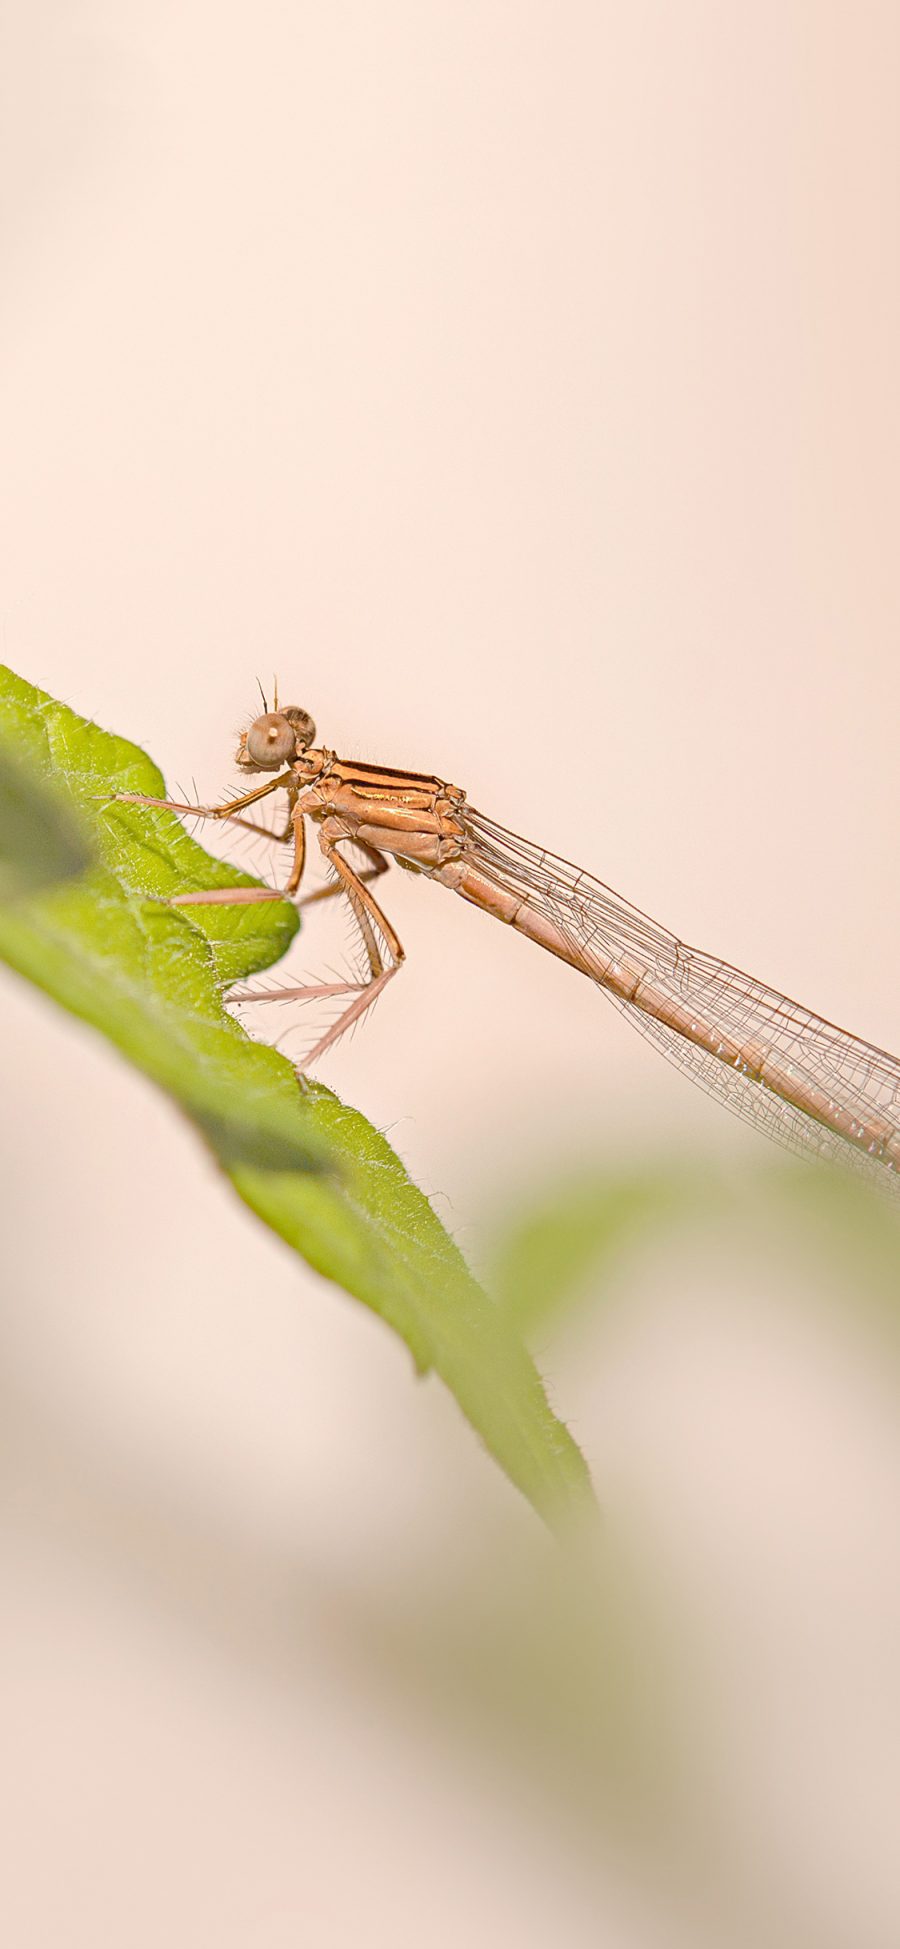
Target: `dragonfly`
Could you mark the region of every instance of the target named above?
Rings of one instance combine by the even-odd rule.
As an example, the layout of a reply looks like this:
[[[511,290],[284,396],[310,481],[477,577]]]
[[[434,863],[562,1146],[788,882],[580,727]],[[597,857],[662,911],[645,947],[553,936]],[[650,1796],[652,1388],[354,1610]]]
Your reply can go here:
[[[436,881],[589,978],[666,1057],[714,1097],[788,1149],[848,1161],[900,1191],[900,1061],[709,953],[690,947],[590,873],[509,831],[471,805],[464,790],[435,776],[340,757],[317,741],[316,726],[306,710],[277,703],[266,708],[241,735],[235,761],[242,774],[265,775],[262,783],[220,806],[201,806],[131,794],[117,795],[130,802],[238,825],[292,847],[292,864],[283,894],[303,904],[338,893],[349,903],[365,957],[364,979],[292,987],[231,989],[229,1002],[336,999],[340,1011],[306,1058],[302,1074],[366,1013],[398,972],[405,958],[400,938],[371,889],[392,864]],[[198,891],[173,896],[176,905],[282,898],[278,888],[257,887]],[[310,824],[333,879],[324,888],[300,897]],[[284,793],[287,803],[283,830],[276,832],[247,816],[249,810],[273,793]]]

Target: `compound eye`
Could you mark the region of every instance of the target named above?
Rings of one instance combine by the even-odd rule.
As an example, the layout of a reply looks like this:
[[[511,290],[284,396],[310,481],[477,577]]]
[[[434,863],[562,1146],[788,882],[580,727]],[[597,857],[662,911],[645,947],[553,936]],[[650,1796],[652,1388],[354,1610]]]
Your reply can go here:
[[[298,749],[306,749],[314,743],[316,735],[316,727],[309,713],[299,707],[285,706],[282,713],[289,721],[293,728]]]
[[[275,769],[295,756],[296,734],[291,725],[280,712],[271,712],[257,718],[249,729],[246,739],[246,750],[253,763],[264,769]]]

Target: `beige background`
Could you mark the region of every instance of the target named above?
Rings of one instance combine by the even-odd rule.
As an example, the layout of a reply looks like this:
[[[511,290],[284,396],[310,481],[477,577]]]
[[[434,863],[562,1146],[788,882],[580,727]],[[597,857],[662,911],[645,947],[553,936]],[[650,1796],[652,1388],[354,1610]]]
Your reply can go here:
[[[2,272],[0,656],[75,707],[143,743],[176,779],[216,796],[230,781],[233,737],[272,671],[340,750],[447,774],[497,817],[587,865],[667,923],[886,1046],[898,1046],[896,854],[900,269],[898,263],[900,16],[879,4],[307,4],[7,2],[0,13]],[[412,1389],[406,1360],[380,1328],[299,1269],[224,1194],[186,1130],[108,1051],[4,981],[5,1352],[10,1798],[20,1823],[6,1895],[15,1943],[342,1943],[655,1940],[651,1906],[468,1773],[343,1668],[331,1645],[325,1593],[415,1566],[477,1519],[522,1538],[529,1524],[435,1388]],[[652,1510],[682,1576],[742,1611],[767,1575],[785,1600],[769,1620],[774,1663],[793,1645],[768,1741],[741,1743],[759,1870],[877,1949],[883,1904],[900,1902],[878,1810],[897,1801],[896,1690],[829,1721],[834,1673],[803,1637],[811,1615],[895,1619],[881,1580],[896,1532],[890,1419],[853,1366],[747,1324],[723,1328],[713,1274],[693,1332],[639,1323],[610,1364],[547,1349],[555,1390],[613,1504]],[[493,1202],[574,1157],[618,1161],[678,1142],[751,1164],[761,1144],[671,1072],[586,985],[427,885],[389,890],[410,963],[368,1024],[322,1072],[384,1127],[476,1262]],[[785,1746],[796,1664],[818,1675]],[[271,1622],[286,1565],[301,1591],[298,1651],[291,1605]],[[880,1669],[864,1630],[846,1655]],[[831,1766],[808,1742],[825,1723]]]

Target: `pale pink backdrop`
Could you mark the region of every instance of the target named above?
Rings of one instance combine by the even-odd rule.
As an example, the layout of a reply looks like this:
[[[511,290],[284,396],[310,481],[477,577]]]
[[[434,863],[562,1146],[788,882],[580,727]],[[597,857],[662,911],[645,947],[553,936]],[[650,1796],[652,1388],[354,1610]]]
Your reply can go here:
[[[588,866],[675,928],[887,1047],[899,1045],[897,894],[900,17],[892,4],[418,3],[39,0],[0,16],[2,657],[25,675],[153,752],[168,776],[215,796],[230,782],[233,736],[273,671],[338,749],[448,775],[497,817]],[[8,1672],[6,1937],[21,1949],[53,1942],[335,1944],[659,1941],[654,1907],[493,1792],[348,1682],[314,1601],[291,1668],[270,1671],[257,1561],[296,1564],[299,1590],[405,1573],[479,1515],[520,1538],[530,1522],[435,1387],[414,1388],[408,1361],[379,1325],[304,1272],[228,1198],[186,1127],[109,1052],[9,979],[3,981]],[[753,1713],[736,1736],[762,1873],[855,1944],[895,1940],[900,1896],[882,1809],[897,1802],[896,1685],[828,1720],[845,1663],[880,1670],[896,1611],[896,1440],[866,1378],[819,1349],[719,1317],[721,1280],[685,1280],[699,1320],[687,1334],[640,1311],[612,1362],[548,1353],[555,1391],[613,1506],[649,1510],[679,1573],[735,1620],[763,1586],[781,1592],[770,1656],[793,1644],[767,1742]],[[678,1145],[751,1165],[762,1144],[667,1069],[586,984],[434,889],[404,880],[389,897],[410,961],[366,1028],[326,1064],[326,1079],[384,1128],[476,1262],[491,1204],[572,1159],[615,1162]],[[199,1617],[171,1599],[185,1508],[198,1531]],[[816,1662],[803,1631],[836,1608],[851,1636]],[[786,1671],[812,1673],[792,1732]]]

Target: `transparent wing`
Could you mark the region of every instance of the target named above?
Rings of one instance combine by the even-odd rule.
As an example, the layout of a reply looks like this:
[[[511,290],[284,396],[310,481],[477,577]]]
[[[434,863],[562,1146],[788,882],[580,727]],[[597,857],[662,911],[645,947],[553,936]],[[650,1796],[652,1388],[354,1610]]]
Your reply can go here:
[[[859,1039],[742,972],[684,943],[585,871],[525,841],[468,806],[462,811],[474,863],[489,882],[514,894],[556,928],[583,965],[632,1023],[686,1074],[735,1112],[793,1151],[828,1156],[855,1164],[900,1188],[900,1062],[889,1053]],[[788,1095],[690,1040],[665,1021],[611,990],[608,973],[613,969],[650,984],[655,995],[674,1003],[673,1014],[683,1016],[686,1009],[721,1038],[723,1047],[751,1050],[785,1083]],[[822,1094],[856,1125],[859,1134],[848,1140],[801,1106]]]

